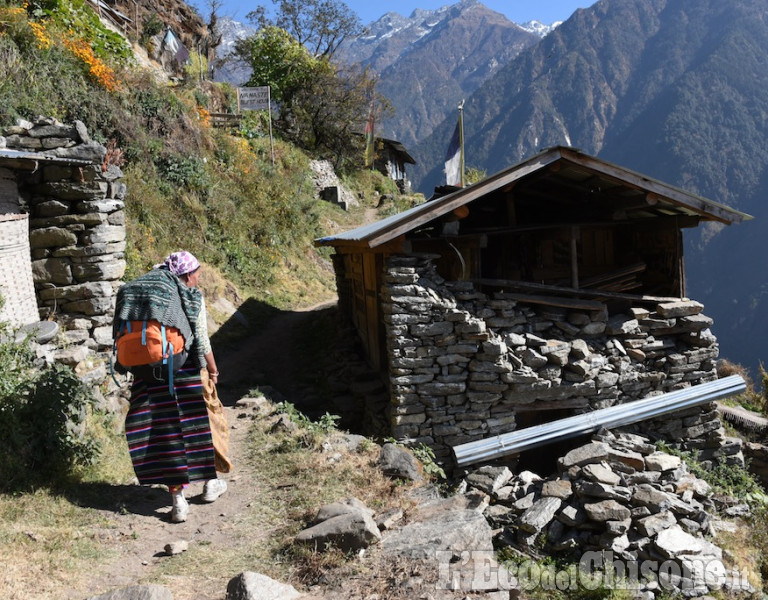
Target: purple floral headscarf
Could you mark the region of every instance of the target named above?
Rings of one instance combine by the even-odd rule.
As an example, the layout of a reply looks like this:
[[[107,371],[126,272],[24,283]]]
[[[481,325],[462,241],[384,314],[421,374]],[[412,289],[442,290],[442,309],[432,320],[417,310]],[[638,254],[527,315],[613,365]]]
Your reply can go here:
[[[186,251],[181,251],[170,254],[164,262],[153,266],[156,268],[163,268],[167,269],[172,273],[178,276],[193,272],[200,267],[199,261],[190,253]]]

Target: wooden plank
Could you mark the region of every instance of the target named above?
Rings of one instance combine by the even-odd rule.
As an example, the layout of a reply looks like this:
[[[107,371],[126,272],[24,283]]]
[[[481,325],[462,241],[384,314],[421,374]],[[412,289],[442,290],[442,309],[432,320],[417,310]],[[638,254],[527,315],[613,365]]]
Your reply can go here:
[[[538,295],[519,293],[506,293],[505,297],[522,302],[529,303],[583,310],[594,310],[599,311],[605,309],[604,303],[597,301],[551,296]]]
[[[661,182],[584,154],[562,149],[563,155],[566,159],[624,185],[628,185],[655,195],[673,203],[686,208],[704,217],[708,217],[726,224],[739,223],[753,217],[723,205],[689,193]]]
[[[470,280],[475,284],[532,291],[539,291],[572,296],[594,298],[616,299],[627,300],[638,302],[653,303],[679,301],[682,297],[673,297],[625,294],[612,292],[605,292],[596,290],[576,289],[558,286],[513,280],[495,279],[482,278]]]
[[[381,365],[381,361],[379,335],[378,284],[379,284],[376,266],[377,263],[375,254],[365,254],[363,257],[363,273],[365,293],[365,315],[367,335],[367,348],[369,358],[373,367],[378,369]]]
[[[640,262],[624,267],[599,275],[582,279],[581,288],[586,288],[595,286],[599,286],[604,283],[609,283],[616,280],[645,271],[647,265],[643,262]]]
[[[573,226],[571,229],[570,250],[571,266],[571,283],[573,288],[579,288],[578,253],[578,242],[580,235],[580,231],[578,226]]]

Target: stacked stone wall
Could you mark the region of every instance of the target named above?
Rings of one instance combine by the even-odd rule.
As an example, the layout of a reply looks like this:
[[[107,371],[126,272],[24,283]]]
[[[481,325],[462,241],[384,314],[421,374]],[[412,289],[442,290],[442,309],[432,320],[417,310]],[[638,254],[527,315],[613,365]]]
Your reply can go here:
[[[574,310],[520,302],[501,292],[490,296],[476,291],[470,282],[446,282],[437,273],[431,256],[392,256],[385,266],[382,299],[391,376],[392,430],[395,439],[432,446],[439,460],[448,460],[452,446],[515,430],[520,412],[555,410],[578,414],[653,395],[669,392],[715,379],[718,345],[709,328],[713,320],[701,314],[702,304],[690,301],[659,303],[653,308],[634,307],[621,314],[610,314],[606,307]],[[726,440],[713,403],[633,427],[653,437],[677,443],[684,449],[697,449],[705,459],[725,454],[741,456],[737,449],[723,451]]]
[[[51,158],[39,160],[35,171],[16,169],[15,174],[23,209],[30,213],[30,245],[33,275],[41,319],[55,319],[62,328],[64,338],[72,346],[56,358],[78,365],[93,350],[106,350],[112,343],[111,325],[115,292],[125,271],[126,236],[124,206],[125,186],[119,166],[109,163],[105,146],[91,140],[83,123],[65,125],[54,120],[41,118],[34,123],[23,121],[3,131],[7,148],[40,154]]]

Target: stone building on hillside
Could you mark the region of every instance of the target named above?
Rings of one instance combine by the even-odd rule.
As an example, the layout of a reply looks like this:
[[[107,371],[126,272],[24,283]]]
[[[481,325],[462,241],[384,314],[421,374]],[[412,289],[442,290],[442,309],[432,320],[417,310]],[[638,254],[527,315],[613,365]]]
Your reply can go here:
[[[0,290],[5,302],[0,311],[0,319],[17,328],[27,326],[38,332],[37,324],[56,325],[59,342],[52,358],[71,366],[87,381],[99,384],[108,377],[102,356],[112,345],[112,319],[115,293],[125,272],[126,237],[124,203],[126,189],[118,163],[119,155],[91,139],[83,123],[63,124],[53,119],[40,118],[33,123],[24,121],[3,130],[0,139]]]
[[[400,193],[410,193],[411,186],[406,173],[406,164],[416,164],[416,162],[402,143],[395,140],[375,137],[374,168],[394,181],[397,185]]]
[[[340,310],[356,327],[369,361],[389,387],[389,433],[399,440],[430,445],[440,459],[448,462],[452,446],[716,379],[717,342],[701,304],[686,298],[682,230],[708,220],[730,225],[752,217],[568,147],[554,147],[469,187],[460,189],[368,226],[316,240],[318,246],[333,246]],[[712,403],[645,425],[666,440],[700,450],[704,459],[740,451],[727,443]]]

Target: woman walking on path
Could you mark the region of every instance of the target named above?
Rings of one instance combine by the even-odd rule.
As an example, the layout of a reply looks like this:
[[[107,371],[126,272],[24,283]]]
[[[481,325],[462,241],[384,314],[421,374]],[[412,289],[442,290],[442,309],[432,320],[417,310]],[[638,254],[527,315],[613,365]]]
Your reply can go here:
[[[167,484],[172,497],[171,521],[185,522],[190,507],[184,495],[184,488],[189,482],[206,480],[202,501],[213,501],[226,491],[226,481],[217,479],[214,440],[205,400],[202,371],[206,372],[207,386],[215,385],[219,375],[207,332],[205,303],[202,294],[197,288],[200,264],[192,254],[184,251],[173,253],[151,271],[120,288],[115,311],[114,334],[117,339],[127,323],[158,322],[164,326],[163,335],[178,333],[182,339],[176,342],[171,365],[135,367],[129,408],[126,418],[125,431],[134,470],[140,484]]]

